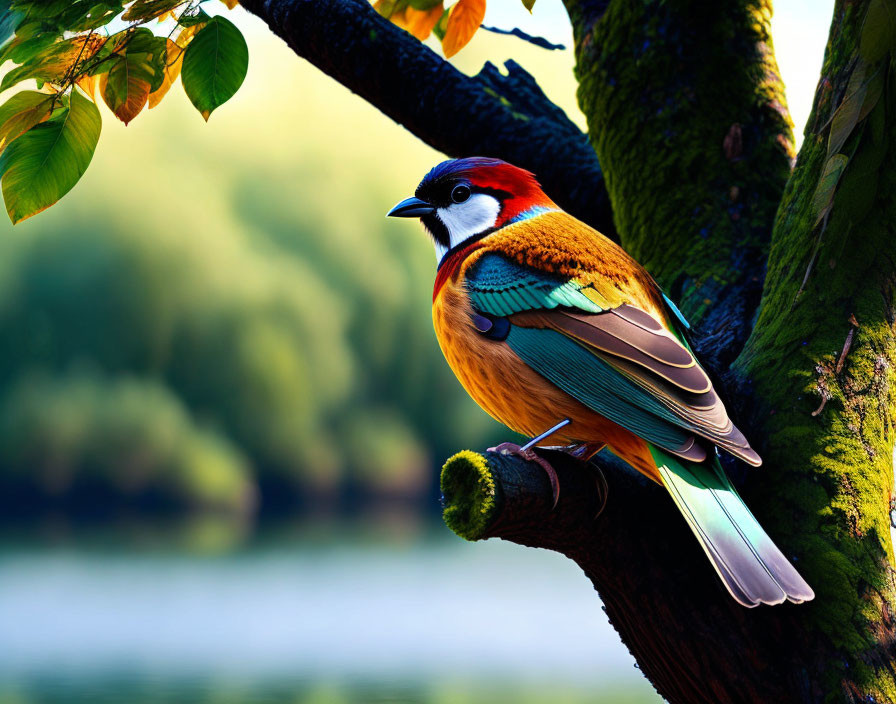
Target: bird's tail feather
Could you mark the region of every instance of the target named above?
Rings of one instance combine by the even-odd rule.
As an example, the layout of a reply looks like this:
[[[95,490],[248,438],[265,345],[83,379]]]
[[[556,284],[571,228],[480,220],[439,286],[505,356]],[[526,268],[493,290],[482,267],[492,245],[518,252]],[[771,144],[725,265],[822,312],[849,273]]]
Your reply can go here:
[[[739,496],[715,456],[700,464],[680,460],[651,445],[650,449],[663,482],[732,596],[744,606],[753,607],[761,603],[778,604],[786,600],[799,603],[813,599],[814,592],[769,537]]]

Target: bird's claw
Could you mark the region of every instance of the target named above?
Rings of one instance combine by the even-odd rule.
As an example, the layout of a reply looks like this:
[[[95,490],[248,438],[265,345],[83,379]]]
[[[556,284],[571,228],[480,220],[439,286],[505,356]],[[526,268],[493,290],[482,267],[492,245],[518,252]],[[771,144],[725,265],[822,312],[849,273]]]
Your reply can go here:
[[[516,455],[528,461],[534,462],[540,465],[544,470],[547,475],[551,485],[553,501],[552,510],[556,508],[559,498],[559,481],[555,470],[547,460],[537,454],[534,449],[524,449],[520,446],[514,443],[504,442],[495,447],[488,448],[488,451],[506,455]]]

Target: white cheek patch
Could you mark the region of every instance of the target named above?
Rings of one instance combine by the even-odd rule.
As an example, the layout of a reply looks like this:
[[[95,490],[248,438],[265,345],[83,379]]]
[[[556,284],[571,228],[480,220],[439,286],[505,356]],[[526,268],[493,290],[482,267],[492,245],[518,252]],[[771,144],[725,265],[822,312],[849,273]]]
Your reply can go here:
[[[450,244],[449,249],[453,248],[474,236],[494,227],[500,211],[501,206],[498,200],[493,196],[481,193],[475,193],[462,203],[454,203],[449,206],[437,209],[436,214],[445,226],[449,234]],[[445,249],[436,244],[438,257],[444,256],[444,250],[439,256],[439,249]]]

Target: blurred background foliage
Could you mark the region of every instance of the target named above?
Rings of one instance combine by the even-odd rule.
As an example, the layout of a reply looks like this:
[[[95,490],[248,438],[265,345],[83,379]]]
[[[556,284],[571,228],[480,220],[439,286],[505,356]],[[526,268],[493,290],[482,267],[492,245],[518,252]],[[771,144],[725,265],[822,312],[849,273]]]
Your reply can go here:
[[[506,435],[466,397],[442,359],[432,332],[429,298],[435,266],[430,242],[414,224],[389,222],[383,216],[440,157],[327,78],[310,70],[241,10],[233,15],[251,41],[250,70],[240,97],[217,112],[207,126],[180,95],[125,127],[105,118],[99,147],[83,181],[55,207],[15,227],[0,225],[0,509],[6,518],[59,510],[81,517],[130,511],[205,511],[267,515],[298,508],[339,510],[373,498],[421,500],[435,513],[437,463],[460,446],[480,447]],[[488,37],[511,55],[527,54],[546,70],[562,68],[552,91],[573,96],[569,55],[554,56],[510,39]]]
[[[164,162],[175,179],[157,180],[143,168],[134,196],[154,191],[151,217],[108,195],[118,189],[116,172],[94,174],[83,191],[4,236],[0,285],[0,494],[7,513],[50,507],[95,510],[128,503],[147,508],[209,509],[240,512],[291,508],[297,501],[337,504],[351,494],[417,497],[432,489],[432,463],[460,445],[481,446],[492,427],[470,403],[443,362],[432,335],[428,299],[434,263],[423,235],[394,226],[379,215],[391,201],[388,190],[340,188],[325,201],[303,194],[303,182],[318,179],[300,166],[291,174],[259,168],[251,176],[237,169],[217,176],[227,184],[182,183],[183,170]],[[166,148],[187,153],[191,145],[164,129],[139,137],[167,141]],[[407,178],[396,183],[395,196],[414,187]],[[223,185],[224,193],[201,193]]]

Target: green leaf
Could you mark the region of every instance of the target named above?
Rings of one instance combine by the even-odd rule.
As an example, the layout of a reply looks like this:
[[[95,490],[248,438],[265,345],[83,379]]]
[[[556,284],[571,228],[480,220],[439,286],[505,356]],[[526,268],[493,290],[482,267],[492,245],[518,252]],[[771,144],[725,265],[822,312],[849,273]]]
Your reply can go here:
[[[522,0],[522,3],[527,10],[531,13],[533,9],[536,0]]]
[[[105,25],[112,21],[121,11],[123,4],[122,2],[107,2],[103,3],[97,3],[90,7],[87,13],[81,20],[70,25],[70,30],[76,32],[96,29]]]
[[[127,125],[146,105],[150,93],[160,87],[164,79],[164,68],[167,55],[167,39],[153,35],[149,30],[142,28],[126,40],[122,51],[108,69],[108,73],[101,75],[100,91],[103,99],[115,115]]]
[[[859,61],[852,73],[843,100],[837,109],[832,119],[828,143],[827,157],[829,157],[838,152],[852,133],[860,118],[860,114],[865,100],[869,82],[865,78],[867,64],[863,61]]]
[[[126,21],[144,21],[155,18],[173,9],[184,2],[184,0],[136,0],[123,15],[122,19]]]
[[[58,38],[58,36],[48,32],[25,39],[18,37],[15,38],[5,46],[3,51],[0,55],[0,61],[10,60],[18,64],[24,64],[56,42]]]
[[[867,10],[860,37],[859,48],[860,55],[869,63],[875,63],[883,57],[896,46],[896,0],[871,0]]]
[[[84,173],[92,158],[101,130],[101,118],[97,106],[75,88],[72,92],[70,106],[51,119],[35,126],[13,141],[0,156],[0,183],[8,214],[14,224],[43,210],[55,203],[73,187]]]
[[[19,0],[14,3],[17,9],[24,10],[29,19],[34,19],[49,20],[63,14],[73,6],[77,6],[82,4],[84,0],[44,0],[41,2],[22,2]]]
[[[845,170],[838,185],[833,207],[833,216],[855,224],[860,223],[872,209],[878,193],[880,168],[887,151],[874,144],[869,130],[863,136],[856,152],[850,159],[849,168]]]
[[[442,0],[409,0],[408,5],[413,8],[417,10],[424,11],[428,11],[441,4]]]
[[[10,97],[0,108],[0,151],[9,143],[49,116],[54,102],[54,96],[49,94],[35,91],[22,91]]]
[[[231,98],[236,92],[246,76],[248,65],[248,48],[242,35],[232,23],[220,16],[216,16],[192,39],[185,52],[181,76],[184,89],[193,104],[206,120],[214,110]]]
[[[5,74],[0,84],[0,92],[22,81],[30,79],[57,84],[61,83],[74,62],[78,61],[82,64],[91,58],[103,43],[103,39],[95,35],[78,35],[69,39],[57,42],[45,48],[21,65]]]
[[[848,161],[848,157],[842,154],[835,154],[827,160],[822,174],[813,196],[813,210],[816,216],[816,224],[821,221],[829,211],[837,185]]]
[[[887,151],[884,142],[887,130],[886,101],[879,100],[876,105],[870,112],[868,116],[868,122],[870,134],[873,141],[882,152]]]
[[[65,32],[77,32],[98,27],[107,23],[122,10],[123,1],[109,0],[100,3],[95,0],[59,0],[36,2],[25,2],[15,0],[14,5],[24,11],[29,21],[36,21],[44,32],[53,31],[60,35]]]

